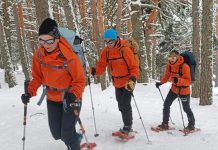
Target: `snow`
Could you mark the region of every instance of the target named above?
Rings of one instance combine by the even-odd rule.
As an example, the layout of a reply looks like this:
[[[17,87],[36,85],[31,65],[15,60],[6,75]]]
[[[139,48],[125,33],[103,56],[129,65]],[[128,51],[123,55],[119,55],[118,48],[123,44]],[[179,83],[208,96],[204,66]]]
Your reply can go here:
[[[114,90],[113,86],[110,86],[106,91],[101,91],[100,85],[91,84],[92,95],[96,120],[97,130],[100,136],[98,137],[94,137],[95,131],[92,112],[89,87],[86,87],[83,98],[83,105],[81,115],[81,119],[86,130],[87,136],[90,142],[96,141],[97,145],[96,150],[177,150],[205,150],[217,150],[218,132],[217,124],[218,116],[218,106],[217,102],[218,98],[218,89],[214,87],[214,101],[213,105],[207,106],[199,106],[199,99],[191,99],[191,106],[196,118],[196,127],[200,127],[202,131],[185,136],[177,130],[183,128],[179,105],[176,99],[171,108],[171,117],[175,125],[171,125],[177,129],[167,132],[155,133],[150,130],[150,126],[155,126],[161,122],[162,116],[162,108],[163,102],[159,92],[153,83],[147,84],[149,85],[137,84],[134,94],[136,102],[145,125],[146,131],[152,144],[147,144],[148,141],[136,108],[132,100],[132,105],[134,122],[133,129],[139,132],[134,139],[128,142],[124,142],[117,138],[110,136],[112,132],[117,130],[122,126],[121,115],[117,107],[117,103],[115,99]],[[16,76],[18,83],[16,87],[9,89],[3,82],[3,71],[0,69],[0,82],[1,86],[0,91],[1,102],[0,117],[0,150],[7,150],[22,149],[23,125],[23,104],[21,103],[20,96],[23,91],[23,85],[24,77],[21,72],[17,72]],[[63,142],[54,140],[51,135],[48,127],[46,103],[45,100],[39,108],[36,104],[43,89],[39,89],[37,97],[32,98],[30,103],[28,105],[26,133],[26,150],[65,150],[66,148]],[[170,84],[161,85],[161,91],[165,97],[169,90]],[[186,114],[184,113],[185,124],[187,124]],[[80,129],[78,125],[76,129]]]

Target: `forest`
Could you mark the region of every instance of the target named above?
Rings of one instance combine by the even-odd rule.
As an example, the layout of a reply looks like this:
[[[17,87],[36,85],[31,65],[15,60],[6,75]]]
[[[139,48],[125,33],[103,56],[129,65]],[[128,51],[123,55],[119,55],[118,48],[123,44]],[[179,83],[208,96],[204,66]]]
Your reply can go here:
[[[112,28],[116,29],[120,38],[125,39],[133,38],[136,42],[138,46],[137,52],[140,60],[140,76],[137,83],[148,83],[160,80],[164,72],[169,51],[178,50],[179,52],[190,51],[194,54],[197,63],[195,75],[195,80],[192,84],[192,97],[201,99],[199,105],[211,105],[213,101],[212,91],[214,86],[218,86],[218,68],[216,68],[218,62],[217,43],[218,28],[216,22],[218,18],[217,13],[218,11],[217,6],[218,0],[146,0],[0,0],[0,68],[4,70],[4,82],[7,83],[9,88],[14,88],[17,84],[16,77],[16,71],[21,69],[27,79],[31,79],[31,66],[33,54],[39,45],[38,42],[38,29],[43,20],[49,17],[56,20],[59,27],[64,27],[73,30],[79,37],[83,39],[82,46],[87,62],[87,67],[95,65],[99,57],[101,50],[104,46],[103,34],[105,29]],[[95,78],[95,83],[100,83],[102,90],[106,89],[111,81],[110,76],[106,73],[99,78]]]

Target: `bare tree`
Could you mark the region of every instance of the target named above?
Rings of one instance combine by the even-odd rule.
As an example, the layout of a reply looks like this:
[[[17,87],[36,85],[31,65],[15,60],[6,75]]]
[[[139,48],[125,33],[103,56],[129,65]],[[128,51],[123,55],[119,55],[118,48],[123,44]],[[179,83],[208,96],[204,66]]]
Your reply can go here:
[[[213,0],[206,0],[202,1],[202,3],[203,8],[202,11],[202,26],[201,31],[202,35],[201,44],[202,42],[201,61],[201,68],[200,87],[200,105],[211,105],[213,101],[212,97],[212,63],[213,39]]]
[[[8,83],[9,88],[11,88],[17,85],[14,73],[11,59],[9,54],[9,50],[7,42],[6,37],[3,26],[1,20],[0,21],[0,35],[4,35],[0,38],[0,45],[3,45],[3,50],[1,52],[1,57],[4,63],[5,77],[5,82]]]
[[[140,5],[136,4],[131,4],[131,11],[134,12],[131,16],[132,28],[132,36],[135,40],[139,46],[139,50],[138,53],[140,60],[140,77],[138,81],[139,82],[148,82],[148,75],[147,58],[146,49],[144,39],[143,27],[143,23],[141,19],[140,20],[141,13],[141,9]]]
[[[122,14],[122,7],[123,9],[122,4],[123,0],[118,0],[117,4],[118,2],[117,12],[116,25],[116,29],[118,33],[119,37],[121,32],[121,28]]]
[[[67,23],[67,27],[70,29],[74,29],[73,30],[75,29],[74,19],[72,13],[73,13],[72,10],[73,12],[72,7],[72,1],[70,0],[62,0],[62,2],[64,10]]]
[[[201,39],[200,30],[200,13],[199,6],[200,8],[199,0],[196,0],[192,1],[192,24],[193,22],[192,29],[192,45],[193,53],[195,57],[197,63],[195,77],[196,81],[192,84],[192,97],[196,97],[194,98],[200,97],[200,57],[200,43]]]
[[[39,25],[41,24],[43,20],[44,20],[50,16],[49,13],[49,11],[48,0],[34,0],[36,11],[36,16],[38,24]]]
[[[23,16],[21,11],[23,10],[21,8],[22,6],[20,1],[17,6],[15,3],[13,6],[13,11],[15,18],[14,16],[15,20],[15,23],[17,27],[16,29],[17,33],[17,38],[19,49],[18,48],[19,52],[20,58],[22,69],[24,73],[25,77],[25,79],[29,80],[30,78],[30,72],[29,68],[30,68],[28,64],[29,61],[27,60],[28,58],[25,53],[24,36],[24,31],[23,20]]]

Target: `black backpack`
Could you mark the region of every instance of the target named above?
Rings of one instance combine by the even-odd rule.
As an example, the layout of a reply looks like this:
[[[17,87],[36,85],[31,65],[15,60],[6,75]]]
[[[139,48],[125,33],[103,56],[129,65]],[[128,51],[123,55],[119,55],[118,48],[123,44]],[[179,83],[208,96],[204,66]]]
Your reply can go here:
[[[182,63],[179,67],[179,73],[178,71],[179,76],[182,76],[182,67],[185,62],[185,65],[186,64],[190,67],[191,81],[195,81],[195,76],[196,62],[195,58],[192,52],[188,51],[186,51],[180,54],[180,57],[181,55],[184,59],[184,61],[183,65]],[[171,71],[171,65],[170,67],[170,73]]]
[[[188,51],[186,51],[180,54],[184,59],[184,63],[186,63],[190,68],[191,80],[194,81],[195,81],[195,76],[196,62],[195,58],[192,52]]]

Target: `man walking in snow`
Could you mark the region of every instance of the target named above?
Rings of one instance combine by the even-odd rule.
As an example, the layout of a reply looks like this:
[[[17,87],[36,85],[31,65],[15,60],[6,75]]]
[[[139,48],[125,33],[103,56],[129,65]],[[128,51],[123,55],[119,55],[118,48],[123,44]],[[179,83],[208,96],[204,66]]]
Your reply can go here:
[[[129,133],[132,129],[132,122],[133,118],[132,117],[131,96],[134,89],[135,87],[137,77],[138,79],[139,72],[139,68],[134,55],[130,48],[124,46],[126,42],[125,40],[121,40],[117,35],[117,31],[113,29],[107,29],[104,33],[104,41],[106,46],[103,49],[101,53],[100,58],[96,65],[96,67],[92,68],[89,69],[89,74],[96,75],[98,76],[104,73],[107,67],[109,68],[115,90],[116,99],[118,103],[118,108],[122,115],[123,123],[124,124],[122,129],[121,130],[122,132]]]
[[[58,30],[57,23],[53,20],[49,18],[44,20],[39,28],[39,42],[40,46],[36,51],[33,56],[32,65],[32,79],[29,83],[28,90],[28,94],[22,94],[21,98],[23,103],[26,105],[31,97],[36,96],[37,90],[41,85],[45,86],[47,90],[47,100],[48,120],[51,133],[55,140],[61,139],[65,143],[69,150],[80,150],[80,145],[81,137],[76,131],[75,127],[77,118],[70,106],[72,104],[80,111],[82,93],[83,93],[85,86],[85,78],[82,66],[79,59],[75,53],[73,53],[71,47],[65,39],[61,37]]]
[[[179,97],[181,100],[183,108],[187,115],[189,123],[185,129],[189,131],[194,130],[195,128],[195,120],[194,115],[190,107],[190,90],[191,80],[190,67],[186,64],[184,62],[184,58],[180,55],[178,51],[174,50],[172,51],[171,51],[168,58],[168,62],[166,66],[166,70],[164,75],[161,80],[161,82],[156,82],[156,86],[157,88],[168,81],[172,82],[172,86],[164,102],[163,115],[163,120],[162,124],[158,126],[160,129],[165,130],[169,129],[168,120],[169,122],[170,111],[170,107],[174,100]]]

